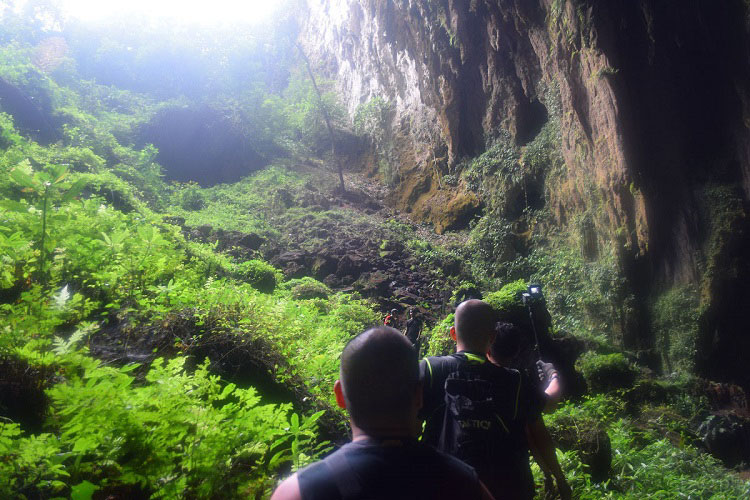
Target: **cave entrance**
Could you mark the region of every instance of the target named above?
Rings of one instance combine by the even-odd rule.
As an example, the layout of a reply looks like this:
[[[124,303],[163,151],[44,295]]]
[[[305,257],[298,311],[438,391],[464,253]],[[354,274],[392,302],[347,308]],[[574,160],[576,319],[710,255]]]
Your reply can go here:
[[[208,108],[197,109],[181,108],[169,108],[158,113],[139,133],[140,146],[151,143],[158,148],[157,162],[164,167],[166,180],[182,182],[196,182],[203,186],[209,186],[221,183],[235,182],[252,172],[261,169],[269,162],[251,146],[246,136],[228,119],[219,111]]]
[[[548,120],[548,112],[545,106],[537,98],[528,100],[522,98],[517,108],[516,125],[516,145],[522,146],[532,141],[541,131]]]

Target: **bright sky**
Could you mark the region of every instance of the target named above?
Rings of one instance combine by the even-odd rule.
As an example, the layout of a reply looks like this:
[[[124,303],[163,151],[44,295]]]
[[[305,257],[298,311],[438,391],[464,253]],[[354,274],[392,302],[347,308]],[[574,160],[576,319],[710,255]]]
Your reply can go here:
[[[279,0],[61,0],[64,10],[73,17],[87,21],[93,21],[130,14],[137,14],[146,17],[168,18],[180,22],[195,24],[255,24],[267,22],[273,14],[283,3]]]

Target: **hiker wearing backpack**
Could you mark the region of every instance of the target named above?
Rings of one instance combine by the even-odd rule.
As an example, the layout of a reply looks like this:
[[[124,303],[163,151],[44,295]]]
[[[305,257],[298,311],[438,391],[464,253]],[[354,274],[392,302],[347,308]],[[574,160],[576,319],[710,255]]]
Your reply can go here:
[[[562,499],[566,500],[571,498],[571,489],[557,459],[553,442],[541,416],[527,425],[527,438],[529,449],[545,475],[545,490],[549,493],[554,493],[555,489]],[[495,325],[495,338],[490,347],[488,358],[493,364],[503,367],[517,366],[521,343],[522,333],[514,323],[500,322]],[[561,394],[561,387],[559,383],[559,376],[551,363],[545,363],[540,360],[535,364],[538,377],[542,382],[545,404],[543,408],[544,413],[554,411]],[[537,391],[543,390],[532,381],[521,371],[521,375],[527,386],[537,387]]]
[[[534,494],[534,485],[529,463],[529,448],[526,434],[539,419],[544,405],[544,397],[529,386],[518,371],[492,364],[486,356],[494,339],[495,314],[491,306],[481,300],[471,299],[461,303],[456,310],[451,336],[457,343],[457,353],[446,356],[425,358],[420,364],[420,373],[424,394],[424,405],[420,415],[424,421],[423,440],[473,466],[490,492],[498,498],[511,499],[532,499]]]
[[[398,314],[398,310],[394,308],[385,316],[384,321],[384,326],[392,327],[393,328],[397,328]]]
[[[351,340],[341,354],[340,379],[335,382],[334,391],[337,404],[348,411],[352,433],[352,441],[324,459],[300,470],[278,486],[270,500],[393,499],[490,499],[494,498],[481,483],[474,468],[417,440],[419,424],[417,416],[422,400],[416,353],[407,338],[400,331],[381,325],[368,330]]]

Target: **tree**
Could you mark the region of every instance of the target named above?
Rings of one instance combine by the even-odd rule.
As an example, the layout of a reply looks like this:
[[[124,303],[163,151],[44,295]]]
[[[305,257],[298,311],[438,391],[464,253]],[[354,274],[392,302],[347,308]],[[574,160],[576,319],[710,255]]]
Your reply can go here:
[[[343,176],[343,169],[340,161],[336,154],[335,145],[335,141],[329,113],[323,101],[322,95],[317,84],[309,59],[302,48],[298,43],[295,43],[305,63],[307,71],[309,75],[318,100],[319,107],[323,116],[329,136],[331,145],[331,151],[333,160],[336,164],[340,182],[340,192],[346,193]]]

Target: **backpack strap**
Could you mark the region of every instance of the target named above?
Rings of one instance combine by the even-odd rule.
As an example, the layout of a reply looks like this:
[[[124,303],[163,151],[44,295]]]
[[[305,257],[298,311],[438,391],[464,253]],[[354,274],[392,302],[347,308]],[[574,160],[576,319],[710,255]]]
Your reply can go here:
[[[344,451],[339,451],[326,458],[334,480],[341,496],[342,500],[357,498],[361,497],[362,487],[358,477],[348,460]]]

